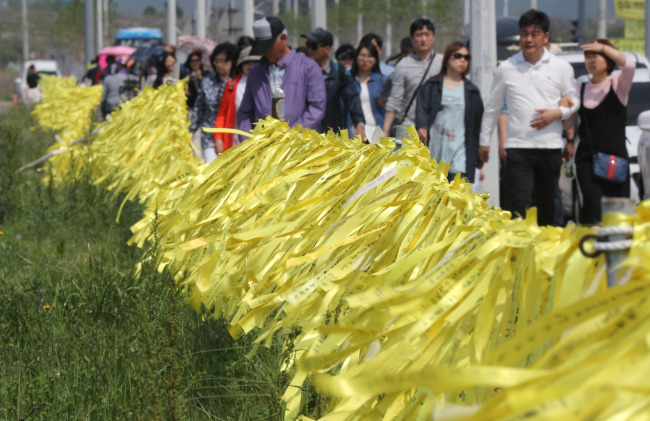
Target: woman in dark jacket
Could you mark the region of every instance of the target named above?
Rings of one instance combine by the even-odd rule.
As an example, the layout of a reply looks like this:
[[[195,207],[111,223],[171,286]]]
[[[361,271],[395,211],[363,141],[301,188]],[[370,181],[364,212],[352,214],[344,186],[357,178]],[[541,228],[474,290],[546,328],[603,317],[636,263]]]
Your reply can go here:
[[[358,93],[365,122],[365,134],[368,138],[372,138],[373,133],[377,128],[382,129],[384,122],[385,110],[379,101],[382,89],[386,81],[387,77],[380,72],[379,61],[379,53],[375,46],[370,42],[363,43],[356,49],[351,71]],[[353,128],[352,120],[349,115],[349,129]]]
[[[475,169],[479,164],[478,152],[480,127],[484,108],[478,87],[466,78],[470,69],[471,57],[467,46],[460,42],[453,42],[447,46],[444,55],[440,74],[426,81],[418,92],[416,114],[416,127],[421,140],[429,146],[432,158],[440,162],[448,162],[450,167],[447,179],[452,180],[458,172],[473,184]]]

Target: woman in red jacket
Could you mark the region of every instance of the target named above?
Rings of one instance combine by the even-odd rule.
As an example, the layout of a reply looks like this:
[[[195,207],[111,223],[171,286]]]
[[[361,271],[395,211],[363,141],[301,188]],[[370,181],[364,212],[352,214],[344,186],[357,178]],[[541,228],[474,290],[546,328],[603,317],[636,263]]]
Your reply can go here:
[[[252,46],[248,46],[241,50],[237,63],[237,76],[231,80],[226,84],[220,106],[215,123],[215,128],[235,128],[236,122],[236,114],[242,99],[245,90],[247,77],[252,67],[260,60],[261,56],[251,56],[250,53]],[[213,137],[215,148],[218,154],[230,148],[239,144],[238,136],[228,133],[215,133]]]

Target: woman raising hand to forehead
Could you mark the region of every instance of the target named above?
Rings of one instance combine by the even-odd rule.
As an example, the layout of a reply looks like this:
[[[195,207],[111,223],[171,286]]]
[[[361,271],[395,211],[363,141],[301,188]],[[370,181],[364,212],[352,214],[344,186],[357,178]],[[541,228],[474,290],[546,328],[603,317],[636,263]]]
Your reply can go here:
[[[614,197],[629,197],[630,193],[629,169],[624,182],[615,182],[596,177],[593,169],[594,153],[600,152],[628,159],[625,130],[628,98],[635,69],[635,63],[618,50],[606,39],[597,39],[592,42],[581,46],[584,52],[586,69],[591,76],[591,80],[578,86],[581,102],[578,112],[564,122],[564,127],[569,133],[570,143],[572,130],[578,117],[580,117],[579,133],[579,143],[575,154],[576,174],[581,199],[578,223],[591,225],[598,224],[601,220],[601,200],[603,196]],[[617,65],[622,69],[620,73],[612,74]]]

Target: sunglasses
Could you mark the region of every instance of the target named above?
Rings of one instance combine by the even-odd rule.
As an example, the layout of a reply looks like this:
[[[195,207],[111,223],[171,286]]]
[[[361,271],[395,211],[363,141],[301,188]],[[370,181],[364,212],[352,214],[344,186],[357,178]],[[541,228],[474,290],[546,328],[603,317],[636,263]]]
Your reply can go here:
[[[314,50],[316,50],[322,47],[322,45],[316,42],[312,42],[310,41],[305,43],[306,48]]]
[[[460,53],[454,53],[450,56],[454,59],[459,60],[462,58],[464,58],[467,62],[471,61],[471,56],[470,54],[464,55]]]

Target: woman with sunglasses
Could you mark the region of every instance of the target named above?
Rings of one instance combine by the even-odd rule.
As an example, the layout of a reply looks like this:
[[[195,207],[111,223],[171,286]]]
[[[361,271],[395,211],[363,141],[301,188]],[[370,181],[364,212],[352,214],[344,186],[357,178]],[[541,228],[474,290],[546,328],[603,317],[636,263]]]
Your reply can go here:
[[[418,93],[416,112],[416,127],[421,140],[429,146],[431,157],[440,162],[448,162],[450,166],[447,180],[451,180],[458,174],[473,184],[474,180],[475,168],[479,166],[479,135],[484,107],[478,87],[466,78],[470,70],[471,57],[467,46],[460,42],[453,42],[446,47],[442,63],[440,74],[431,78],[424,83]]]
[[[220,104],[226,82],[233,76],[235,67],[233,64],[237,58],[237,48],[233,43],[226,42],[216,46],[210,56],[210,61],[215,71],[204,76],[201,82],[196,101],[193,108],[192,123],[189,130],[193,132],[203,127],[213,128]],[[212,133],[208,133],[201,131],[201,143],[203,151],[203,159],[206,163],[210,163],[217,157],[212,137]]]
[[[365,122],[365,134],[371,140],[374,132],[378,128],[383,128],[385,112],[385,108],[381,105],[379,101],[382,89],[386,81],[387,77],[380,72],[379,61],[379,54],[376,46],[369,41],[359,45],[355,52],[350,73],[354,79],[359,94]],[[353,126],[350,116],[348,114],[348,128]]]

